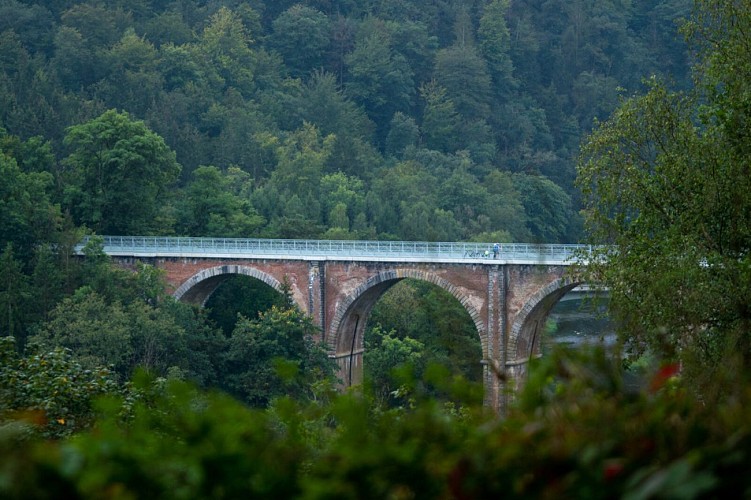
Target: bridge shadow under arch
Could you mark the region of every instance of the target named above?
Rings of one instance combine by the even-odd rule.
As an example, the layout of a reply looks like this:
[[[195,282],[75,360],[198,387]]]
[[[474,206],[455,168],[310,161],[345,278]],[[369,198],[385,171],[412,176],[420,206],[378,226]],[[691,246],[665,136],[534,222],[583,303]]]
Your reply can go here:
[[[258,279],[278,292],[283,293],[282,283],[271,275],[247,265],[223,265],[205,269],[193,275],[175,290],[173,297],[177,300],[195,305],[204,306],[210,297],[223,282],[234,275],[243,275]]]
[[[467,296],[446,280],[434,274],[417,270],[399,269],[380,272],[372,276],[363,284],[346,296],[337,309],[326,336],[328,346],[339,367],[339,376],[344,386],[359,385],[363,379],[363,368],[364,336],[369,316],[374,306],[387,290],[404,279],[413,279],[430,283],[446,291],[459,301],[469,315],[479,335],[484,359],[487,355],[487,331],[478,311]]]

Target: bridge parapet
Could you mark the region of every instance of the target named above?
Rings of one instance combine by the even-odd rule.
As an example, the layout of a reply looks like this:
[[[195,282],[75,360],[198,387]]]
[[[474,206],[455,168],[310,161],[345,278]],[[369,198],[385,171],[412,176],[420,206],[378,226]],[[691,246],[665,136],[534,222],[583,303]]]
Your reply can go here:
[[[250,239],[238,238],[166,237],[132,236],[102,236],[105,253],[115,256],[146,257],[252,258],[270,258],[288,260],[338,260],[399,262],[456,262],[523,263],[566,265],[574,263],[577,252],[591,250],[591,246],[570,244],[548,244],[502,243],[496,256],[493,251],[493,243],[339,240]],[[76,245],[76,251],[80,254],[89,238]]]

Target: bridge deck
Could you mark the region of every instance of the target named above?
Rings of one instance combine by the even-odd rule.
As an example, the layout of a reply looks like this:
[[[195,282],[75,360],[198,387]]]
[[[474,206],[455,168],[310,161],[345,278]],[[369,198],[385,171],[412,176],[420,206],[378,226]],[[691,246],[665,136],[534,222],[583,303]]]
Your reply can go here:
[[[514,263],[569,265],[574,263],[576,252],[589,249],[587,245],[506,243],[501,244],[498,256],[494,259],[492,243],[388,241],[260,239],[173,237],[120,236],[102,236],[104,253],[115,256],[150,257],[245,259],[249,258],[322,261],[343,261],[416,262],[499,264]],[[75,248],[80,255],[89,237]]]

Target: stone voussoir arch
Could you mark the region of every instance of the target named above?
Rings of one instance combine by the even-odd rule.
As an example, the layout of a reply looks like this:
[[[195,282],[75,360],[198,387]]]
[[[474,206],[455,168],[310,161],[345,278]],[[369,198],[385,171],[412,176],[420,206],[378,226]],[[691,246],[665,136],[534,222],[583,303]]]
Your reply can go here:
[[[578,276],[565,276],[552,281],[540,289],[529,298],[517,315],[513,324],[509,332],[508,345],[509,361],[513,363],[522,359],[521,355],[518,351],[521,337],[525,334],[524,327],[530,316],[543,301],[553,295],[558,295],[553,304],[570,290],[584,283]],[[529,338],[525,344],[532,348],[532,346]],[[524,353],[526,358],[528,358],[528,353]]]
[[[447,291],[459,301],[468,313],[472,320],[480,337],[483,353],[487,353],[487,333],[479,312],[471,303],[470,298],[450,282],[433,273],[409,268],[400,268],[386,271],[381,271],[367,279],[368,280],[346,296],[339,305],[333,318],[326,336],[329,349],[335,352],[342,334],[339,330],[342,323],[354,304],[369,290],[388,281],[397,281],[409,278],[429,282]]]
[[[212,278],[219,277],[225,275],[245,275],[259,280],[281,293],[283,284],[271,275],[253,267],[246,265],[222,265],[208,268],[200,271],[183,282],[172,294],[175,299],[179,301],[192,289],[200,283]],[[205,305],[205,301],[210,297],[206,296],[200,305]]]

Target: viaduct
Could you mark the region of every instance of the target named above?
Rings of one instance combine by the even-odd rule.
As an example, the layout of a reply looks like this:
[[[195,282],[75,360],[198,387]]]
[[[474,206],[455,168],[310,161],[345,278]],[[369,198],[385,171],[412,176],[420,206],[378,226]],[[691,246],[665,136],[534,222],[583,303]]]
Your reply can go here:
[[[410,278],[430,282],[452,294],[465,308],[474,323],[482,345],[485,404],[502,413],[514,392],[525,379],[529,360],[541,355],[541,334],[548,312],[563,295],[581,283],[570,270],[576,252],[582,246],[564,245],[503,244],[495,255],[491,244],[366,241],[275,240],[210,238],[183,238],[103,236],[103,250],[119,263],[128,266],[140,261],[164,270],[172,295],[179,300],[202,306],[222,281],[233,275],[248,275],[280,291],[284,282],[289,283],[294,301],[321,329],[322,341],[328,346],[329,354],[338,364],[340,378],[347,387],[362,381],[363,336],[370,311],[383,293],[400,280]],[[76,249],[82,252],[83,243]]]

